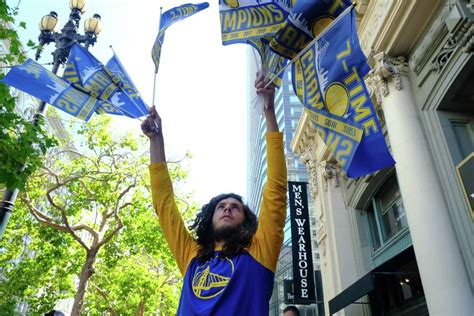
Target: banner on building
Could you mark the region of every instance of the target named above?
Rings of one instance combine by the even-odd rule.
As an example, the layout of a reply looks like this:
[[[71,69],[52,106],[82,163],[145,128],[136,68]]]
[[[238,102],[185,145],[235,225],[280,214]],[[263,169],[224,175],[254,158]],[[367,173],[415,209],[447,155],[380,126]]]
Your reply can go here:
[[[308,51],[303,54],[292,66],[293,89],[303,105],[314,127],[326,146],[350,178],[357,178],[394,165],[395,163],[388,149],[379,121],[363,78],[370,69],[365,56],[360,48],[356,30],[355,11],[351,8],[342,13],[320,36]]]
[[[307,188],[306,182],[298,182],[288,181],[292,241],[293,276],[294,304],[312,304],[316,302],[314,276],[313,268],[311,240],[308,205]]]
[[[291,11],[283,25],[274,36],[270,44],[271,49],[280,55],[292,60],[302,49],[303,49],[337,17],[345,9],[352,4],[352,0],[318,0],[304,1],[300,0],[295,3],[291,0]]]

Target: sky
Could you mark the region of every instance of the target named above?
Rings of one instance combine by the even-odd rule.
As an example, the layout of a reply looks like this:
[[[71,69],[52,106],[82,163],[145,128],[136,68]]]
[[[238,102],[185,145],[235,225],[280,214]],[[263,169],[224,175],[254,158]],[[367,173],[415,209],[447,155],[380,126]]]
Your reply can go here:
[[[221,45],[218,2],[211,0],[209,8],[175,24],[167,29],[161,56],[160,68],[157,78],[155,102],[162,121],[168,161],[182,158],[189,151],[193,157],[188,165],[189,177],[184,189],[193,192],[195,201],[204,205],[211,197],[224,192],[234,192],[246,196],[247,84],[247,46],[242,44],[226,46]],[[160,6],[165,10],[192,1],[169,0],[87,0],[88,11],[83,14],[79,33],[83,34],[83,21],[96,13],[102,16],[103,28],[97,43],[89,49],[104,65],[112,55],[111,44],[147,104],[152,104],[154,68],[150,53],[158,30]],[[16,20],[26,22],[27,30],[19,30],[20,38],[25,42],[30,39],[36,42],[39,34],[38,24],[42,16],[54,11],[58,13],[60,28],[66,23],[70,12],[68,0],[7,0],[8,4],[13,7],[19,3],[19,14]],[[140,121],[128,118],[114,118],[118,130],[140,132]],[[47,63],[52,61],[51,53],[54,43],[42,53],[39,63]],[[34,50],[28,56],[34,59]]]

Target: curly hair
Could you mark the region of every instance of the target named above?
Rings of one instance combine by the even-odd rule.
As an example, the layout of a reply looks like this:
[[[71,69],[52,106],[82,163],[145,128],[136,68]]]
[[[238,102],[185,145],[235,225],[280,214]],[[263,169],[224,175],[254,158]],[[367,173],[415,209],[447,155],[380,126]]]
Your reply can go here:
[[[242,196],[233,193],[221,194],[212,198],[207,204],[203,205],[194,222],[189,228],[195,233],[198,245],[200,246],[197,256],[200,261],[205,262],[211,259],[213,255],[215,242],[217,241],[215,232],[213,228],[212,220],[217,204],[221,201],[228,198],[233,198],[237,200],[242,204],[244,211],[244,222],[236,229],[228,233],[224,238],[225,244],[220,254],[220,257],[232,257],[242,252],[251,245],[251,240],[257,229],[257,217],[243,201]]]

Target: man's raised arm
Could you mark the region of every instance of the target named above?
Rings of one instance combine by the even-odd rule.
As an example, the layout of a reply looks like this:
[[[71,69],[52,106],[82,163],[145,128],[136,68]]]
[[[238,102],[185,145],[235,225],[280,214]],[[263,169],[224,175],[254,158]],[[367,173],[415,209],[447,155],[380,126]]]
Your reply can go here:
[[[196,244],[186,228],[180,214],[175,202],[173,189],[171,179],[167,168],[161,120],[155,108],[150,108],[150,114],[142,123],[141,127],[143,132],[150,140],[150,171],[152,194],[153,204],[156,212],[159,218],[161,228],[171,250],[177,262],[179,268],[183,276],[192,257],[194,257],[196,250]]]
[[[279,132],[274,105],[275,86],[272,84],[265,88],[266,82],[260,75],[256,80],[255,87],[258,94],[263,96],[264,100],[264,113],[266,121],[267,133],[266,137],[267,145],[267,182],[264,189],[261,205],[257,232],[255,237],[256,245],[251,251],[255,251],[254,256],[265,266],[274,272],[276,268],[278,258],[283,240],[283,229],[286,217],[286,197],[287,177],[286,162],[284,154],[283,134]]]

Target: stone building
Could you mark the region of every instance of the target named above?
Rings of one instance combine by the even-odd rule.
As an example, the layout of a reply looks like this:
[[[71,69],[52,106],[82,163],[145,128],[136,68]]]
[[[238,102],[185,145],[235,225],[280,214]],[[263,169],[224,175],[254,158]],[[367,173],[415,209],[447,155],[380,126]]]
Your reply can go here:
[[[304,112],[299,121],[291,148],[307,166],[316,211],[317,241],[320,253],[326,315],[474,315],[474,228],[473,215],[474,195],[472,191],[474,138],[474,71],[473,40],[474,2],[465,0],[357,0],[358,32],[362,49],[368,57],[372,70],[365,79],[385,133],[387,142],[396,162],[395,167],[356,179],[347,178],[312,128],[309,119]]]

